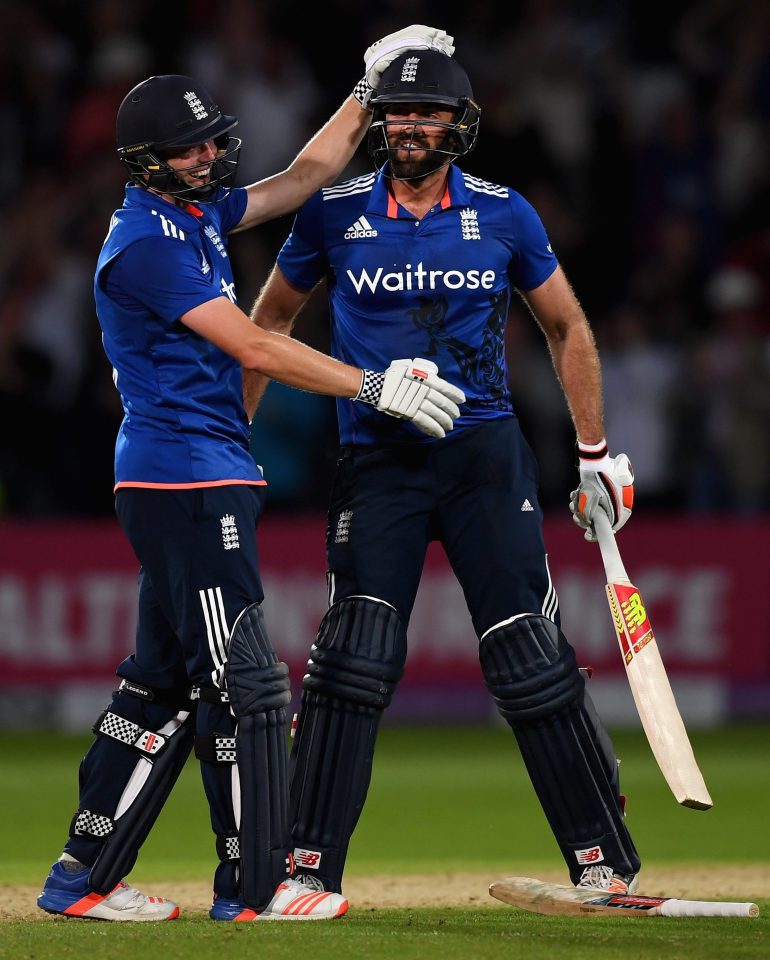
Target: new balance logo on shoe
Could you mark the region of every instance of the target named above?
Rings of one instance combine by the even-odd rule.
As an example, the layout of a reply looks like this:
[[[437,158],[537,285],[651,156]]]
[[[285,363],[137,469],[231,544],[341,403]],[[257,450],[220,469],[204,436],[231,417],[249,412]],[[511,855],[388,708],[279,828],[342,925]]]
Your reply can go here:
[[[528,499],[525,499],[521,507],[521,512],[533,512],[534,508]]]
[[[357,239],[377,237],[378,231],[374,229],[365,217],[361,216],[357,221],[348,228],[344,235],[344,239]]]

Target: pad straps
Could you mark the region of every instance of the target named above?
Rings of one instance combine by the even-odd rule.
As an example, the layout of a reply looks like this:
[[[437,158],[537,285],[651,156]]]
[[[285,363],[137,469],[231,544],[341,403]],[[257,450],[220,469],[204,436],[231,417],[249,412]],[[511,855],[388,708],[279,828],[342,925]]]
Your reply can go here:
[[[146,729],[107,709],[101,714],[93,728],[94,734],[107,736],[136,749],[142,754],[155,756],[160,753],[167,744],[167,737],[156,732]]]

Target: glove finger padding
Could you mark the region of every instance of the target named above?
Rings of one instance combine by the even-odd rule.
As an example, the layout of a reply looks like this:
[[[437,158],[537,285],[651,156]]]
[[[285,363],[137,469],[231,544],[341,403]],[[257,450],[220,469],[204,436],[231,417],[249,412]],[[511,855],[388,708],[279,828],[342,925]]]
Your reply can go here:
[[[461,414],[458,405],[465,402],[465,395],[462,390],[436,375],[432,374],[425,381],[431,390],[430,399],[448,413],[455,419]],[[416,361],[417,365],[421,361]]]
[[[448,35],[442,30],[419,24],[415,24],[390,34],[374,43],[365,51],[364,58],[366,71],[365,78],[371,88],[376,88],[383,72],[394,59],[407,51],[417,49],[433,49],[450,56],[454,53],[453,37]]]
[[[423,381],[416,381],[403,378],[398,385],[386,411],[396,416],[407,419],[414,419],[414,415],[417,413],[428,393],[429,389]]]
[[[603,510],[610,520],[613,531],[618,532],[630,518],[633,507],[633,473],[629,459],[624,453],[613,458],[605,457],[598,470],[581,464],[580,471],[581,482],[578,488],[572,492],[570,499],[570,508],[575,523],[586,531],[585,539],[594,542],[596,538],[593,528],[593,519],[599,509]]]
[[[425,383],[428,374],[421,369],[416,371],[415,362],[410,360],[397,360],[392,362],[386,371],[381,394],[377,405],[378,409],[393,416],[411,419],[413,414],[419,407],[419,401],[427,394],[428,388]]]
[[[420,405],[418,412],[413,418],[413,422],[419,426],[418,417],[422,423],[425,416],[435,423],[441,430],[440,436],[444,436],[447,431],[451,431],[454,426],[454,418],[447,412],[438,405],[435,401],[439,395],[433,392],[429,392]],[[424,432],[431,432],[426,430],[421,426]],[[431,433],[431,435],[440,435],[436,434]]]
[[[434,438],[439,439],[446,437],[446,431],[437,421],[420,409],[411,421],[422,433]]]

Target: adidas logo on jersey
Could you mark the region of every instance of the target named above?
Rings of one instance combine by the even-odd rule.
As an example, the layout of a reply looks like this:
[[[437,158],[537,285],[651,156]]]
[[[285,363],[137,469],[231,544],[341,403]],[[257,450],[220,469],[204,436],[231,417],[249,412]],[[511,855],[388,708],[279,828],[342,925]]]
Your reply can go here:
[[[344,235],[344,239],[356,239],[377,237],[378,231],[374,229],[365,217],[361,216],[357,221],[348,228]]]
[[[521,507],[521,512],[533,512],[534,508],[528,499],[525,499]]]

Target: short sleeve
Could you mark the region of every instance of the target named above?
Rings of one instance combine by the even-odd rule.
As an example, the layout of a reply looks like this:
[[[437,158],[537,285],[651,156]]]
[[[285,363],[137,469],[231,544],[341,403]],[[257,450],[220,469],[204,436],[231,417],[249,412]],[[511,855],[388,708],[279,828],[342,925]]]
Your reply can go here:
[[[219,214],[221,229],[221,234],[226,235],[236,228],[243,218],[247,204],[247,192],[245,188],[232,188],[227,193],[216,205]]]
[[[511,266],[511,278],[514,286],[523,291],[533,290],[541,285],[554,271],[558,265],[558,261],[551,247],[547,234],[540,218],[532,205],[522,196],[514,191],[510,191],[510,198],[514,227],[514,232],[517,243],[517,254]]]
[[[292,229],[277,258],[277,263],[287,280],[298,289],[304,291],[312,290],[325,274],[327,266],[323,237],[323,201],[321,193],[317,193],[306,202],[296,215]]]
[[[155,237],[138,240],[122,251],[110,265],[106,278],[102,281],[106,294],[119,303],[130,306],[131,302],[137,302],[165,321],[173,323],[190,310],[221,295],[201,270],[200,255],[192,245],[173,238]]]

